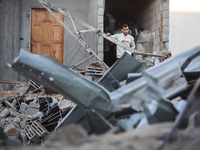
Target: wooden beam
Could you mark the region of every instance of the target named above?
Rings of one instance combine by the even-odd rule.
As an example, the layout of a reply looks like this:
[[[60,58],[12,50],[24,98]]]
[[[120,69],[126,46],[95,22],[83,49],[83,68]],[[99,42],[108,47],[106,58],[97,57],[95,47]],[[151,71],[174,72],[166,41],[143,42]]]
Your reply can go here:
[[[102,30],[100,29],[96,29],[92,30],[83,30],[79,31],[78,29],[78,34],[81,34],[93,32],[100,32]]]
[[[98,35],[103,37],[108,40],[116,44],[124,49],[129,51],[133,53],[134,54],[146,56],[161,57],[162,55],[153,54],[147,53],[138,52],[138,51],[130,47],[129,47],[115,39],[109,36],[105,36],[107,35],[103,32],[101,31],[96,33],[98,34]],[[77,23],[89,29],[90,30],[96,30],[96,28],[92,26],[80,19],[71,15],[71,18]],[[57,11],[67,17],[70,18],[70,16],[63,10],[55,6],[51,3],[47,1],[45,1],[44,4],[50,8]]]
[[[78,34],[77,29],[72,18],[71,17],[70,13],[67,11],[66,11],[69,16],[73,26],[76,34]]]
[[[102,59],[98,56],[97,56],[95,52],[90,48],[89,47],[81,38],[79,38],[73,34],[73,32],[69,29],[67,25],[65,24],[64,23],[50,8],[45,4],[44,3],[42,0],[38,0],[50,13],[54,16],[65,29],[79,42],[90,55],[94,55],[97,59],[98,60],[103,64],[104,64],[106,68],[109,68]]]
[[[94,55],[90,55],[90,56],[82,61],[75,65],[75,67],[77,67],[81,65],[93,57],[94,57]]]

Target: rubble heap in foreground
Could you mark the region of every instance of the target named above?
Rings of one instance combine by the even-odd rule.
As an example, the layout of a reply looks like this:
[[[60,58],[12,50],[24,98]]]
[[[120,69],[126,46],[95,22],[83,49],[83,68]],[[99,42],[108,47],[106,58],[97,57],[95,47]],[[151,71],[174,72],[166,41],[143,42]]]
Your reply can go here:
[[[200,73],[200,47],[195,47],[195,48],[172,57],[157,65],[148,69],[146,69],[132,57],[125,53],[96,84],[84,77],[77,74],[71,70],[51,59],[42,55],[38,56],[22,51],[17,59],[16,57],[12,67],[16,70],[34,81],[61,94],[66,98],[69,99],[76,104],[62,116],[60,108],[54,111],[52,115],[58,113],[60,117],[57,117],[55,130],[59,130],[62,127],[77,123],[83,127],[87,134],[102,134],[112,130],[116,127],[118,127],[118,132],[129,131],[141,128],[146,126],[149,124],[153,124],[170,121],[176,125],[172,129],[179,127],[186,128],[187,126],[189,117],[194,113],[198,111],[199,105],[199,96],[198,92],[199,88],[198,80]],[[46,119],[39,117],[32,119],[26,126],[24,131],[31,143],[39,143],[46,139],[42,137],[48,135],[50,131],[44,129],[45,125],[43,123],[54,119],[51,115],[50,116],[46,116]],[[29,109],[36,109],[34,114],[37,114],[42,111],[37,109],[42,106],[34,104],[34,101],[41,102],[37,99],[27,104],[21,100],[20,106],[23,105]],[[2,103],[8,107],[9,107],[9,113],[14,102],[4,99]],[[46,103],[47,109],[49,111],[53,102],[50,102],[45,99],[42,103]],[[40,64],[34,64],[35,60],[40,61]],[[35,138],[35,133],[41,136]],[[19,111],[20,107],[18,106],[15,111]],[[47,111],[43,114],[46,115]],[[5,109],[5,114],[7,114]],[[43,121],[39,119],[44,119]]]

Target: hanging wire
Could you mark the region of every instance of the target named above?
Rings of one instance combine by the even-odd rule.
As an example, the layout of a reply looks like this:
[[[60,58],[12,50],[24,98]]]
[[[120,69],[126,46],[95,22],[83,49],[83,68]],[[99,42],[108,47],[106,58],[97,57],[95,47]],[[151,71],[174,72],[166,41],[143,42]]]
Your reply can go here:
[[[73,61],[77,55],[81,48],[81,45],[79,45],[79,46],[76,50],[74,54],[74,56],[72,56],[70,62],[69,60],[68,66],[72,66],[71,65]]]
[[[76,45],[74,49],[64,58],[64,62],[69,56],[70,58],[70,56],[74,51],[76,48],[79,48],[77,47],[81,45],[79,44],[77,45]]]

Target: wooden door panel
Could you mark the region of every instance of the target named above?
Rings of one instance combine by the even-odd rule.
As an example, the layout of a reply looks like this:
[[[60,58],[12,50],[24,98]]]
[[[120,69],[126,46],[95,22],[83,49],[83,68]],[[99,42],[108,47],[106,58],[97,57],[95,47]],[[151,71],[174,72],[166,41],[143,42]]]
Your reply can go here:
[[[33,50],[35,54],[39,55],[41,53],[41,49],[39,48],[41,48],[41,44],[39,43],[33,43],[32,46],[32,52]]]
[[[53,34],[52,22],[51,24],[49,21],[46,21],[42,24],[43,28],[43,42],[44,46],[46,44],[52,44]]]
[[[51,47],[43,47],[43,54],[45,54],[47,56],[52,58],[51,55]]]
[[[33,53],[38,54],[43,53],[43,54],[52,58],[60,62],[61,63],[63,63],[63,59],[64,41],[64,27],[60,25],[60,23],[45,9],[32,9],[31,22],[31,40],[32,48],[31,46],[32,52]],[[64,17],[63,15],[59,13],[54,11],[59,17],[62,21],[64,21]]]
[[[41,9],[40,11],[39,8],[36,12],[35,10],[31,12],[33,12],[32,16],[33,14],[34,22],[33,20],[34,25],[41,25],[42,21],[46,19],[47,17],[46,10]]]
[[[53,47],[53,53],[51,54],[53,54],[52,58],[60,62],[61,60],[60,61],[61,55],[61,53],[58,53],[59,49],[62,47],[61,44],[54,44]]]
[[[62,26],[61,25],[57,25],[53,27],[54,33],[54,39],[53,43],[56,44],[61,44],[62,42],[62,36],[61,36],[63,31],[62,30]]]
[[[32,30],[32,43],[40,43],[41,41],[42,34],[41,31],[41,26],[34,26],[34,28]]]

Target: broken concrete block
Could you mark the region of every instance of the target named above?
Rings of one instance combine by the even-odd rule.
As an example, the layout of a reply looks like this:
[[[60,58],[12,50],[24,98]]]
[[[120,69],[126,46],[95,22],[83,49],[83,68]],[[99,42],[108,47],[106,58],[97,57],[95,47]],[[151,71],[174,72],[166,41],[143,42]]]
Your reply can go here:
[[[28,124],[26,120],[24,120],[20,122],[20,125],[21,129],[24,129]]]
[[[63,100],[58,103],[58,107],[63,111],[61,112],[65,112],[65,111],[69,110],[69,108],[73,107],[75,104],[72,102],[68,100]]]
[[[3,110],[0,114],[0,118],[4,118],[8,116],[10,112],[9,109],[7,109],[7,108]]]
[[[12,123],[13,122],[13,118],[11,117],[7,117],[6,119],[5,117],[5,122],[8,123]]]
[[[5,102],[8,107],[15,109],[13,110],[17,110],[10,102],[6,101]]]
[[[20,91],[19,96],[22,96],[20,97],[24,96],[24,95],[28,90],[30,86],[31,85],[26,84],[28,85],[24,85],[27,87],[22,87],[24,88]]]
[[[41,123],[37,122],[33,122],[31,125],[32,128],[38,136],[42,138],[46,137],[49,133],[49,132]]]
[[[16,136],[18,134],[19,130],[20,129],[16,128],[14,124],[13,123],[9,124],[9,125],[5,127],[4,132],[8,135],[12,136]]]
[[[20,110],[18,111],[23,112],[28,108],[28,105],[27,104],[22,102],[20,106]]]
[[[14,117],[16,118],[13,118],[13,121],[17,123],[18,123],[22,120],[18,117]]]
[[[15,117],[19,116],[19,113],[15,110],[13,108],[9,108],[10,114]]]
[[[40,141],[40,139],[37,135],[28,124],[25,129],[24,130],[24,131],[26,134],[28,138],[32,143],[36,143]]]
[[[36,115],[39,111],[38,109],[33,108],[29,108],[25,111],[25,115],[28,116],[32,116]]]
[[[25,132],[23,131],[25,130],[20,130],[19,134],[19,138],[24,142],[22,143],[26,143],[28,140],[28,138]]]
[[[41,112],[38,112],[35,117],[37,118],[41,118],[40,119],[45,115]]]
[[[30,108],[35,108],[39,109],[40,107],[41,106],[37,103],[31,102],[29,105]]]
[[[0,126],[4,127],[5,122],[5,118],[2,118],[0,121]]]
[[[15,122],[12,122],[12,123],[16,128],[20,129],[20,124]]]
[[[18,117],[22,119],[25,119],[25,115],[24,114],[20,114]]]
[[[13,106],[17,104],[17,100],[15,99],[14,99],[11,104],[13,105]]]

